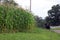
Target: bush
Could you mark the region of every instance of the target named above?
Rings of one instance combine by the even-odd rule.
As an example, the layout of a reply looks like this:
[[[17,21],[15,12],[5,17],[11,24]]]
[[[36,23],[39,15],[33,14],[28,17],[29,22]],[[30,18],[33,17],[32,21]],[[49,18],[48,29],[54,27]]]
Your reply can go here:
[[[34,15],[33,17],[32,13],[28,12],[25,10],[21,8],[19,8],[12,6],[8,7],[10,6],[0,6],[0,32],[18,32],[16,31],[23,32],[21,31],[27,32],[25,31],[30,31],[34,28],[35,24]]]

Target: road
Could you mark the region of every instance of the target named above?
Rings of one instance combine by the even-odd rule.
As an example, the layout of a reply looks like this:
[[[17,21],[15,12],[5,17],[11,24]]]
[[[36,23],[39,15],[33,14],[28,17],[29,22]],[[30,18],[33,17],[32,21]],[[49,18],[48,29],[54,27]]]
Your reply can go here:
[[[60,30],[52,30],[55,31],[53,32],[60,33]]]
[[[60,26],[51,26],[51,29],[58,28],[60,28]],[[54,32],[59,33],[60,33],[60,30],[53,30]]]

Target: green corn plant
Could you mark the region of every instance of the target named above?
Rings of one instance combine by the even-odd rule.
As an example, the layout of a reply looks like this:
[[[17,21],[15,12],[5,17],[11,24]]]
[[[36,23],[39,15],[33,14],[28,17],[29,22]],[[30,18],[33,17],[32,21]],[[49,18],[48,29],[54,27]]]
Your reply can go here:
[[[31,31],[35,26],[35,22],[34,17],[32,13],[27,11],[22,8],[18,8],[13,6],[8,7],[10,6],[0,6],[0,31],[3,32],[1,31],[6,32],[24,32]]]

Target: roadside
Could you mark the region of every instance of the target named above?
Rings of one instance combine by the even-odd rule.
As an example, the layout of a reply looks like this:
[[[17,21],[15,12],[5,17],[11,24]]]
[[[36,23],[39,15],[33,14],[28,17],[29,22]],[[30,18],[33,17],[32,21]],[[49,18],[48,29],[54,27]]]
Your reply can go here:
[[[57,33],[60,33],[60,26],[51,26],[51,30]]]
[[[55,31],[53,32],[60,33],[60,30],[52,30]]]

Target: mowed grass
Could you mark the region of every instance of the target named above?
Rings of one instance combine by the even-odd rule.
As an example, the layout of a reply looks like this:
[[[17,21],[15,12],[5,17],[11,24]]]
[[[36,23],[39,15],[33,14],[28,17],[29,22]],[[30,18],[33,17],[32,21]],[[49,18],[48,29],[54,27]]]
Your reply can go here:
[[[54,32],[44,29],[35,29],[35,30],[31,32],[28,32],[24,33],[26,32],[14,33],[4,33],[0,34],[0,40],[60,40],[60,34]]]

